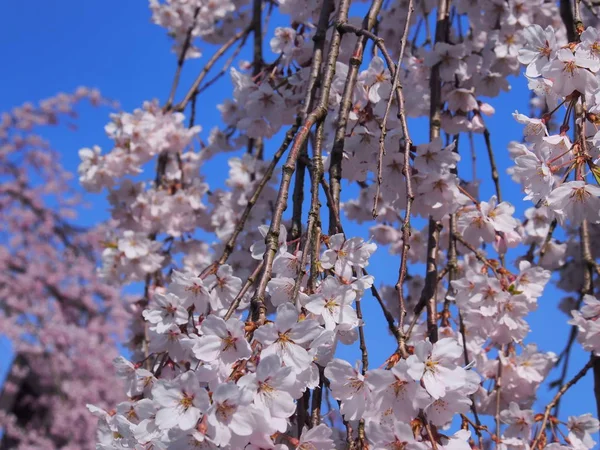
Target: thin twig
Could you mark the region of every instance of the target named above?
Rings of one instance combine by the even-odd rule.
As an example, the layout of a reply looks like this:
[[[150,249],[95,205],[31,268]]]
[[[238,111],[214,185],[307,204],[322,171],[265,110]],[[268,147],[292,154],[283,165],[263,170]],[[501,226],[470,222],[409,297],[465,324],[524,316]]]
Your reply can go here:
[[[475,431],[478,437],[478,443],[481,450],[483,447],[483,443],[482,441],[483,437],[481,431],[482,427],[477,408],[474,394],[471,394],[471,410],[475,419],[476,424]],[[465,325],[463,319],[460,309],[458,313],[459,321],[459,328],[462,339],[463,349],[463,354],[464,358],[465,366],[467,366],[471,363],[468,351],[467,345]]]
[[[377,300],[383,312],[385,318],[388,324],[388,328],[397,341],[399,346],[402,338],[401,334],[401,330],[396,327],[393,315],[389,311],[386,306],[382,298],[375,285],[371,285],[371,293],[373,297]],[[362,270],[364,275],[368,275],[368,272],[363,268]]]
[[[224,320],[227,321],[232,316],[235,311],[239,306],[244,296],[256,280],[263,266],[262,260],[248,278],[242,288],[233,300],[224,317]]]
[[[219,59],[239,40],[244,36],[250,33],[253,26],[252,24],[240,31],[233,36],[216,51],[206,64],[186,94],[183,100],[172,108],[176,111],[183,111],[206,76]]]
[[[218,73],[214,75],[211,79],[207,80],[204,84],[197,89],[197,91],[199,94],[203,92],[213,85],[217,81],[223,76],[227,73],[233,62],[239,54],[243,48],[250,33],[246,33],[239,42],[236,48],[233,52],[227,59]]]
[[[542,436],[545,431],[546,425],[550,416],[551,411],[554,406],[567,391],[582,378],[586,375],[587,371],[594,366],[595,358],[592,356],[588,362],[571,380],[561,387],[550,403],[546,407],[540,428],[530,448],[535,449]]]
[[[376,193],[374,197],[374,202],[372,212],[373,219],[377,217],[377,209],[381,186],[383,179],[383,159],[385,152],[385,140],[387,132],[387,122],[393,99],[392,93],[396,92],[398,108],[405,105],[401,105],[402,88],[400,85],[400,70],[402,61],[404,54],[410,26],[410,20],[414,9],[413,4],[413,0],[409,0],[407,11],[407,15],[403,33],[400,44],[400,52],[398,57],[398,61],[395,68],[389,67],[390,72],[394,74],[391,91],[386,106],[384,116],[380,125],[380,131],[379,146],[377,166]],[[405,115],[405,111],[402,111],[401,115]]]
[[[262,0],[253,0],[252,15],[252,20],[251,24],[253,37],[253,51],[252,74],[254,80],[262,73],[263,59],[262,47],[263,45],[262,20]],[[262,137],[250,138],[248,141],[248,153],[252,154],[253,150],[256,150],[256,158],[260,160],[263,158],[264,146],[264,141]]]
[[[185,60],[186,55],[191,43],[193,30],[196,25],[196,20],[200,11],[200,7],[196,7],[194,11],[193,20],[192,24],[189,28],[186,34],[185,40],[180,53],[178,60],[176,72],[172,84],[169,96],[167,101],[163,109],[167,111],[171,108],[176,92],[179,83],[182,70]]]
[[[498,278],[498,273],[495,265],[488,260],[482,253],[466,241],[459,233],[455,234],[455,239],[470,250],[474,254],[477,259],[491,269],[495,276]]]
[[[497,199],[498,203],[502,202],[502,198],[500,184],[499,174],[497,168],[494,154],[491,143],[491,139],[489,129],[485,126],[483,133],[487,151],[490,165],[492,179],[494,183],[496,192]]]
[[[495,401],[496,401],[494,418],[495,416],[495,448],[497,449],[499,445],[500,441],[500,425],[501,417],[500,419],[501,405],[502,385],[503,365],[502,361],[502,357],[506,352],[504,344],[501,349],[499,349],[497,358],[498,366],[494,389],[495,393]]]
[[[246,222],[254,206],[258,200],[264,188],[272,177],[275,168],[296,134],[300,124],[300,118],[297,117],[296,122],[287,132],[284,140],[274,156],[263,177],[256,187],[254,192],[250,198],[240,218],[237,222],[234,230],[227,242],[220,257],[217,261],[206,268],[199,276],[203,277],[208,274],[214,272],[221,265],[225,263],[235,248],[235,244],[239,235],[244,228]]]

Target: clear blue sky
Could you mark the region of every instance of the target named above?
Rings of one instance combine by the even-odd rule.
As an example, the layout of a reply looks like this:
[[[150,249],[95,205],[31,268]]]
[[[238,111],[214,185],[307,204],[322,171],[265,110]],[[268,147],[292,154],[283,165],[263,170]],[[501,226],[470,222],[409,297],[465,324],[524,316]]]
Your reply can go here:
[[[23,0],[5,3],[0,18],[0,53],[4,62],[0,75],[1,86],[0,112],[27,101],[36,101],[53,95],[60,91],[69,92],[82,85],[99,88],[105,96],[119,101],[123,110],[130,111],[140,106],[144,100],[159,98],[163,103],[168,94],[175,68],[176,57],[170,50],[171,44],[164,30],[150,23],[150,12],[145,0],[65,0],[52,2]],[[512,80],[513,92],[491,101],[497,112],[488,122],[502,178],[502,187],[505,199],[516,205],[518,215],[531,205],[521,201],[523,196],[504,171],[511,165],[505,148],[509,140],[520,140],[522,127],[513,121],[511,114],[516,109],[527,114],[529,93],[522,80]],[[109,110],[105,109],[82,108],[77,132],[69,132],[63,128],[51,130],[44,134],[61,153],[64,166],[74,172],[79,162],[77,151],[82,147],[98,144],[106,151],[111,147],[103,132]],[[540,301],[540,310],[531,316],[532,330],[527,342],[537,342],[540,348],[560,353],[569,331],[566,316],[555,309],[562,294],[549,286]],[[371,357],[371,368],[381,364],[393,345],[381,320],[381,313],[368,296],[363,303],[367,322],[380,321],[381,326],[367,326],[365,330]],[[227,76],[199,100],[197,121],[204,129],[204,134],[219,121],[215,107],[232,91]],[[595,412],[591,377],[587,376],[569,392],[561,407],[562,415]],[[380,274],[380,280],[392,285],[397,273],[398,258],[388,256],[385,249],[380,249],[371,263],[370,273]],[[476,137],[479,177],[483,184],[481,199],[487,199],[493,193],[483,138]],[[91,206],[79,219],[82,224],[89,225],[107,217],[106,204],[102,195],[85,195]],[[211,51],[210,47],[205,47],[204,58],[190,62],[182,78],[181,86],[188,87]],[[587,355],[576,345],[569,376],[573,376],[587,360]],[[223,164],[207,176],[209,184],[221,184],[227,173],[227,166]],[[0,380],[8,365],[9,354],[6,341],[0,340]],[[416,144],[424,142],[428,130],[419,122],[410,127]],[[538,408],[546,404],[555,393],[541,387]],[[347,348],[339,353],[352,361],[360,356],[357,348]],[[348,224],[345,231],[350,235],[360,234],[367,237],[368,231]],[[267,46],[264,53],[267,59],[273,58]],[[275,17],[271,29],[278,23]],[[461,147],[461,151],[467,152],[468,147]]]

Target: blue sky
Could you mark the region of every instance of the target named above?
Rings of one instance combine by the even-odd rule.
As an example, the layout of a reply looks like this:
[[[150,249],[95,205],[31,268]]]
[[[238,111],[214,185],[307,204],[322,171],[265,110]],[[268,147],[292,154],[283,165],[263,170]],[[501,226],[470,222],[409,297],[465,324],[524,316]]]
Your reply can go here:
[[[171,44],[164,29],[150,23],[150,12],[145,1],[119,0],[64,0],[57,2],[24,0],[6,3],[0,16],[0,51],[5,64],[0,74],[0,82],[4,89],[0,98],[0,112],[27,101],[36,101],[53,95],[60,91],[69,92],[81,85],[99,88],[106,97],[119,101],[123,110],[130,111],[140,106],[143,101],[158,98],[163,104],[169,92],[177,58],[170,50]],[[502,179],[504,198],[516,205],[519,216],[531,204],[521,201],[523,194],[504,172],[511,164],[505,147],[510,140],[521,140],[521,126],[513,120],[511,114],[516,109],[527,114],[529,93],[522,79],[511,81],[514,91],[491,101],[497,113],[487,120]],[[103,130],[109,109],[84,107],[75,133],[62,128],[50,129],[44,134],[61,154],[64,167],[75,172],[79,161],[77,152],[80,148],[97,144],[107,151],[111,148]],[[540,348],[558,353],[563,348],[569,329],[566,316],[556,309],[562,294],[549,285],[540,302],[540,309],[531,315],[531,332],[527,342],[537,342]],[[379,310],[368,297],[363,306],[368,323],[374,321],[383,326],[367,326],[365,330],[371,357],[371,368],[382,364],[392,346]],[[204,134],[219,122],[215,108],[232,90],[227,76],[199,99],[197,122],[203,126]],[[591,377],[587,376],[569,392],[561,407],[562,415],[595,412]],[[386,249],[380,249],[373,258],[369,271],[391,285],[397,276],[398,259],[387,255]],[[485,200],[494,193],[482,136],[476,136],[478,176],[482,183],[481,198]],[[90,207],[80,216],[79,223],[89,225],[107,218],[107,204],[102,195],[85,195]],[[190,61],[182,77],[179,99],[211,53],[211,48],[206,46],[203,59]],[[207,177],[210,185],[221,184],[228,168],[221,159]],[[570,368],[570,378],[587,362],[587,355],[576,346]],[[423,143],[427,135],[426,123],[417,121],[410,128],[415,143]],[[7,342],[0,340],[0,375],[8,368]],[[538,408],[544,406],[555,394],[542,386]],[[368,230],[349,224],[345,226],[347,234],[368,236]],[[346,348],[340,353],[351,361],[361,356],[356,348]],[[465,158],[469,158],[468,147],[460,145]],[[273,58],[267,44],[265,51],[266,59]],[[278,20],[276,16],[269,27],[274,28]],[[267,150],[278,145],[276,138]],[[243,51],[241,58],[250,58]]]

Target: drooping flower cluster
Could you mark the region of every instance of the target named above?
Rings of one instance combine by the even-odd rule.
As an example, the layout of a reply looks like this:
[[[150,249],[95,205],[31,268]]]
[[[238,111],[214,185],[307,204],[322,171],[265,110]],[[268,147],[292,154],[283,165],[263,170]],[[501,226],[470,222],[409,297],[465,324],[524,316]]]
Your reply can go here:
[[[304,294],[304,309],[289,298],[281,300],[282,293],[271,288],[270,302],[276,310],[273,320],[252,328],[241,320],[239,313],[227,313],[241,287],[241,280],[231,274],[231,266],[223,265],[215,273],[204,277],[174,271],[171,284],[165,292],[155,291],[142,316],[149,322],[147,362],[137,366],[120,357],[115,361],[132,400],[117,406],[117,414],[112,415],[93,408],[102,420],[100,449],[117,445],[127,448],[159,442],[177,449],[178,441],[213,447],[243,448],[249,443],[263,448],[274,445],[271,436],[288,430],[290,417],[295,413],[295,400],[301,398],[306,389],[319,386],[319,367],[326,367],[325,372],[334,371],[337,363],[331,358],[338,341],[347,344],[357,339],[356,329],[361,323],[353,306],[372,283],[372,276],[354,277],[351,269],[362,270],[376,247],[357,238],[346,240],[340,234],[329,239],[329,247],[321,256],[321,266],[332,273],[322,280],[311,295]],[[276,264],[282,275],[294,273],[298,266],[288,262],[295,256],[288,253],[284,233]],[[259,242],[253,246],[253,254],[261,258]],[[270,282],[275,286],[286,277],[276,277]],[[331,387],[344,382],[333,377]],[[334,440],[323,439],[332,449]],[[307,428],[302,435],[307,439],[311,432]],[[245,310],[250,306],[247,302],[238,306]],[[420,380],[421,374],[414,373],[415,380]],[[349,414],[348,421],[357,419]]]
[[[567,47],[558,46],[553,27],[542,28],[538,25],[532,25],[527,29],[525,46],[519,53],[519,61],[527,66],[526,74],[531,80],[530,85],[545,101],[544,109],[549,112],[538,119],[515,113],[516,120],[525,125],[525,137],[528,145],[513,144],[512,156],[516,166],[512,169],[513,179],[522,184],[526,197],[546,207],[550,218],[564,223],[567,219],[575,226],[586,220],[592,223],[600,222],[600,189],[594,180],[597,170],[597,148],[598,134],[589,135],[594,122],[589,123],[598,107],[600,59],[597,49],[600,39],[596,29],[588,28],[581,33],[579,42]],[[580,101],[585,103],[584,119],[577,125],[580,130],[574,140],[567,135],[569,120],[575,113],[575,104]],[[558,134],[550,134],[548,125],[554,114],[561,110],[562,105],[566,105],[566,113]],[[545,86],[543,90],[536,89],[534,83]]]

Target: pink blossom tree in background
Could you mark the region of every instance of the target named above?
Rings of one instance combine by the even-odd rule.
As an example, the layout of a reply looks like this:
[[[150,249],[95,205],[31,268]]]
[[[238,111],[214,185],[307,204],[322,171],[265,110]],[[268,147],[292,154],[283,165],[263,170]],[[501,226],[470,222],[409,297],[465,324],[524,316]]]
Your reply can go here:
[[[45,258],[35,258],[22,269],[30,277],[8,297],[5,316],[25,331],[9,336],[39,350],[50,335],[49,352],[64,342],[39,326],[38,305],[21,303],[33,284],[48,294],[56,284],[73,290],[49,302],[61,321],[95,341],[98,357],[77,358],[79,341],[65,341],[73,347],[59,353],[60,369],[85,360],[71,378],[107,376],[110,336],[126,320],[131,353],[112,361],[123,389],[106,391],[103,377],[85,402],[98,420],[97,438],[83,444],[101,449],[352,449],[461,450],[592,449],[599,426],[597,410],[573,417],[558,410],[562,398],[588,373],[595,382],[589,393],[600,404],[599,252],[593,244],[600,236],[600,50],[599,11],[592,1],[500,0],[150,0],[152,19],[172,37],[178,65],[165,103],[150,99],[136,110],[111,114],[105,129],[113,147],[104,150],[92,144],[80,151],[79,181],[86,190],[109,196],[111,225],[102,228],[102,288],[91,274],[94,261],[58,242],[52,254],[73,269],[56,276],[33,268]],[[495,120],[495,98],[510,89],[510,77],[527,77],[532,110],[512,115],[524,130],[507,148],[493,147],[488,125]],[[551,277],[564,297],[559,305],[572,332],[557,342],[531,343],[528,317],[546,298]],[[522,218],[503,194],[496,159],[500,155],[511,156],[510,176],[524,193],[509,200],[528,205]],[[108,293],[128,285],[143,285],[128,317]],[[202,97],[223,76],[231,77],[232,93],[222,104],[208,104]],[[42,216],[34,250],[46,256],[44,233],[63,228],[62,218]],[[397,258],[394,281],[368,266],[386,249]],[[375,349],[386,361],[377,367],[365,335],[384,326],[391,337]],[[473,161],[486,158],[494,196],[483,197]],[[590,355],[573,377],[567,376],[573,348],[579,346]],[[192,85],[184,86],[182,74],[198,57],[204,62]],[[200,113],[221,114],[222,126],[203,131]],[[539,405],[540,387],[551,382],[553,398]],[[428,123],[428,138],[416,141],[418,121]],[[41,434],[39,425],[20,435],[22,440]],[[86,283],[69,284],[85,266]],[[238,57],[245,48],[251,48],[251,62]],[[59,437],[64,417],[54,416]],[[557,381],[547,379],[553,367],[559,372]],[[30,221],[41,216],[31,207]],[[212,185],[220,172],[223,184]],[[15,182],[15,193],[27,191]]]
[[[12,449],[94,449],[95,445],[96,419],[90,417],[85,405],[91,402],[108,407],[125,398],[114,372],[105,370],[118,354],[116,343],[124,339],[124,331],[128,316],[121,304],[119,292],[98,277],[97,270],[103,234],[101,229],[89,231],[74,225],[76,210],[81,207],[81,197],[68,185],[73,176],[61,167],[57,153],[41,135],[45,126],[60,126],[59,122],[72,122],[77,104],[86,100],[97,106],[105,102],[97,91],[81,88],[73,94],[61,94],[43,101],[38,105],[26,104],[0,116],[0,232],[3,241],[0,250],[0,332],[11,340],[16,359],[2,391],[3,410],[0,414],[0,425],[3,430],[0,448]]]

